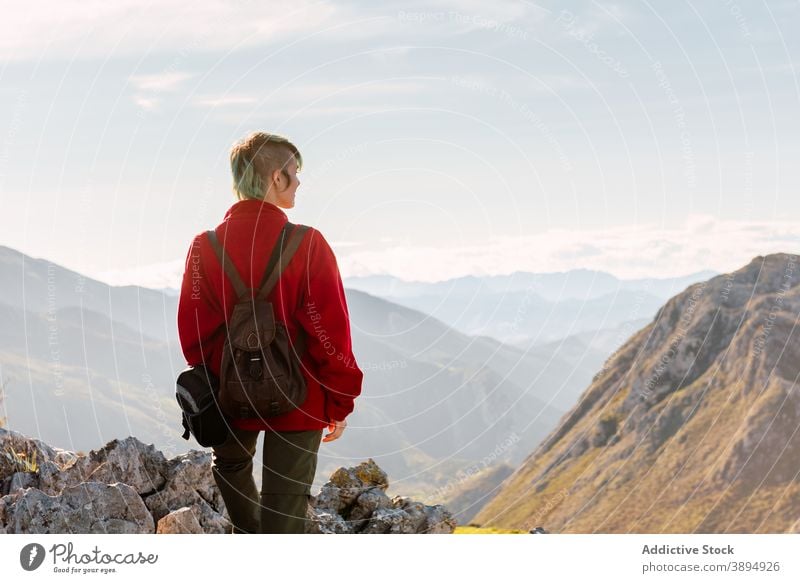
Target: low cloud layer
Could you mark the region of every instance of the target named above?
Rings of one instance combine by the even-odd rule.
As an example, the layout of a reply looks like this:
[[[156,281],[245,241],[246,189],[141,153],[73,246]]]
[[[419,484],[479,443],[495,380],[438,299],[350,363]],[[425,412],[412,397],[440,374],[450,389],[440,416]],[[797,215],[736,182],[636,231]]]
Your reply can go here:
[[[666,229],[654,224],[647,224],[578,231],[551,230],[529,236],[496,237],[472,246],[440,247],[387,246],[360,250],[350,248],[341,252],[340,264],[347,275],[367,275],[375,273],[388,273],[412,280],[433,281],[468,275],[508,274],[515,271],[552,272],[583,268],[605,271],[622,278],[679,276],[706,269],[722,272],[738,269],[756,256],[776,252],[800,252],[800,222],[761,222],[727,221],[701,215],[692,215],[678,228]]]
[[[751,222],[722,220],[702,215],[691,215],[680,228],[665,229],[653,224],[647,224],[578,231],[552,230],[528,236],[508,237],[493,237],[471,246],[436,247],[397,245],[390,237],[370,244],[354,241],[332,242],[344,277],[378,274],[389,274],[408,280],[435,281],[468,275],[508,274],[515,271],[554,272],[583,268],[605,271],[622,278],[678,276],[709,269],[719,272],[732,271],[746,264],[755,256],[778,252],[800,252],[800,222]],[[151,287],[179,287],[184,261],[177,259],[164,263],[95,274],[97,278],[112,284],[135,284]]]

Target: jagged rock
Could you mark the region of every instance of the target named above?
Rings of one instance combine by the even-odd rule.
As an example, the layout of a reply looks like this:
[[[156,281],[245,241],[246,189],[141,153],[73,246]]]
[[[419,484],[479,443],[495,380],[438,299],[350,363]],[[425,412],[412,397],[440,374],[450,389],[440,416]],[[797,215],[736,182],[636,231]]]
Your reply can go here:
[[[167,462],[162,453],[151,444],[146,445],[133,436],[120,440],[113,440],[98,450],[92,450],[87,456],[77,456],[67,467],[61,467],[56,464],[45,466],[40,479],[40,489],[51,495],[58,494],[64,487],[89,481],[105,483],[123,482],[132,487],[141,495],[146,495],[163,487],[166,481]],[[55,471],[55,467],[59,467],[60,471]]]
[[[391,501],[395,510],[399,511],[394,522],[390,526],[389,533],[407,534],[422,533],[426,531],[426,515],[423,503],[413,501],[405,497],[396,497]]]
[[[388,487],[388,478],[385,472],[379,468],[371,458],[366,462],[362,463],[357,466],[348,468],[340,468],[331,475],[328,483],[324,485],[318,499],[319,507],[326,508],[341,513],[342,510],[351,506],[363,491],[373,488],[379,488],[385,491]]]
[[[200,525],[194,512],[189,507],[185,507],[168,514],[158,521],[156,534],[202,534],[204,531]]]
[[[390,508],[379,508],[375,511],[364,529],[359,532],[366,534],[376,534],[380,533],[393,534],[447,534],[452,533],[456,525],[449,512],[441,505],[429,506],[409,499],[405,497],[395,497]]]
[[[188,508],[200,528],[200,532],[213,533],[231,532],[231,524],[224,516],[224,503],[211,475],[211,452],[191,451],[168,461],[153,445],[146,445],[134,437],[109,442],[103,447],[85,455],[53,448],[44,443],[10,431],[0,430],[0,446],[10,454],[3,456],[2,490],[0,494],[7,494],[1,501],[0,532],[153,532],[160,519],[182,508]],[[98,513],[103,519],[88,523],[69,517],[60,521],[44,513],[45,519],[27,516],[25,509],[36,503],[44,510],[54,504],[75,502],[76,493],[87,489],[95,493],[104,510]],[[115,504],[130,497],[130,492],[136,494],[131,506],[135,511],[133,517],[119,514],[120,510]],[[140,516],[142,508],[147,516]]]
[[[332,513],[337,514],[343,511],[347,505],[340,496],[340,489],[329,482],[322,486],[318,495],[311,498],[313,507],[321,510],[326,510]],[[346,493],[346,498],[351,498],[350,494]]]
[[[409,528],[409,517],[400,510],[395,508],[380,508],[372,515],[371,519],[364,529],[359,532],[365,534],[382,534],[397,533],[401,534],[406,532],[411,533],[415,531]]]
[[[0,483],[4,484],[5,490],[0,490],[0,494],[7,493],[8,481],[12,475],[19,472],[27,472],[46,461],[55,459],[59,452],[42,441],[26,437],[20,433],[0,428]]]
[[[204,532],[217,533],[227,532],[231,527],[230,522],[223,516],[225,509],[221,495],[213,480],[211,469],[211,452],[193,450],[171,459],[168,463],[166,470],[169,479],[161,490],[145,497],[145,503],[157,522],[170,513],[184,507],[189,507],[195,515]]]
[[[388,488],[388,477],[371,458],[357,466],[348,468],[340,468],[333,473],[327,483],[323,485],[319,493],[314,500],[314,507],[340,514],[349,514],[347,511],[361,494],[366,491],[375,488],[384,491]]]
[[[86,455],[52,448],[46,444],[14,432],[0,430],[0,444],[7,453],[2,459],[0,510],[0,533],[230,533],[232,527],[211,470],[211,452],[194,450],[168,460],[152,445],[146,445],[134,437],[112,441]],[[389,484],[387,474],[370,459],[354,467],[337,469],[317,495],[310,497],[307,532],[324,534],[343,533],[451,533],[456,526],[452,516],[443,506],[428,506],[403,497],[389,498],[386,493]]]
[[[12,450],[24,453],[30,458],[35,450],[37,457],[42,460],[47,459],[54,459],[59,451],[46,443],[40,440],[28,437],[21,433],[3,428],[0,428],[0,443],[3,451]]]
[[[385,491],[389,486],[387,475],[370,459],[358,466],[338,469],[322,487],[318,496],[312,498],[308,533],[388,533],[392,534],[415,533],[452,533],[456,524],[450,513],[441,505],[429,506],[398,495],[390,500]]]
[[[393,508],[403,511],[408,517],[408,521],[400,522],[389,531],[394,533],[397,528],[398,532],[409,533],[425,533],[429,534],[450,533],[455,529],[456,523],[443,505],[430,506],[403,496],[398,496],[392,499]],[[409,529],[400,531],[399,529]]]
[[[17,490],[32,487],[38,487],[38,475],[33,473],[25,472],[18,472],[5,479],[6,481],[7,487],[4,486],[3,490],[0,494],[4,495]]]
[[[424,504],[423,511],[425,517],[424,527],[416,533],[429,534],[452,534],[456,527],[457,523],[445,506],[440,504],[430,506]]]
[[[310,505],[307,517],[309,521],[307,526],[306,533],[311,534],[344,534],[351,533],[351,528],[347,523],[339,514],[324,510],[316,510]]]
[[[391,508],[392,502],[383,489],[376,487],[372,487],[360,493],[354,502],[347,518],[353,529],[357,531],[362,529],[367,523],[376,510],[383,508]]]
[[[365,486],[373,487],[374,486],[384,489],[388,489],[388,478],[385,472],[376,464],[372,458],[369,458],[367,462],[363,462],[357,466],[349,468],[340,468],[334,472],[329,481],[341,488],[349,488],[347,487],[361,488]]]
[[[50,496],[38,489],[28,488],[3,497],[5,526],[8,532],[28,534],[63,533],[124,533],[128,534],[153,533],[155,521],[134,489],[123,483],[109,485],[96,482],[86,482],[78,485],[68,487],[58,496]]]
[[[60,450],[56,449],[56,454],[52,460],[54,463],[63,469],[65,469],[69,467],[76,462],[79,458],[78,454],[74,452],[66,450]]]
[[[425,527],[423,534],[452,534],[457,525],[457,521],[452,516],[448,509],[444,505],[439,504],[431,506],[426,506],[425,509],[426,518]]]

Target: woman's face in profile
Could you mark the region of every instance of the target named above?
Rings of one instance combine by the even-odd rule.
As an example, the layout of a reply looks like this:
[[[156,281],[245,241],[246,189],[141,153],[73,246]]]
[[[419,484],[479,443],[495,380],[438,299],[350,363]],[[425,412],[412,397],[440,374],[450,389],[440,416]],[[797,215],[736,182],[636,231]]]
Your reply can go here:
[[[296,191],[300,184],[297,174],[297,164],[295,159],[291,158],[284,170],[286,171],[281,175],[281,183],[282,191],[275,187],[275,201],[276,205],[282,208],[292,208],[295,204]],[[289,181],[287,185],[287,176]]]

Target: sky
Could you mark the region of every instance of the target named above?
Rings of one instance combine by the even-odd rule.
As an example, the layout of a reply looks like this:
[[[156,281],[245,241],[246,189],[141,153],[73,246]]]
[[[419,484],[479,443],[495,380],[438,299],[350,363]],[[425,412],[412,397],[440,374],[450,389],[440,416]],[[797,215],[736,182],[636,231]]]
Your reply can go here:
[[[800,246],[800,82],[800,2],[550,2],[453,0],[390,2],[293,0],[213,2],[66,1],[5,4],[0,33],[0,243],[111,283],[177,288],[192,236],[217,224],[233,203],[228,153],[235,141],[254,130],[282,133],[296,143],[305,158],[291,221],[316,226],[333,245],[344,277],[387,273],[408,280],[434,281],[466,275],[598,269],[626,278],[682,275],[705,269],[727,272],[771,251],[796,252]]]

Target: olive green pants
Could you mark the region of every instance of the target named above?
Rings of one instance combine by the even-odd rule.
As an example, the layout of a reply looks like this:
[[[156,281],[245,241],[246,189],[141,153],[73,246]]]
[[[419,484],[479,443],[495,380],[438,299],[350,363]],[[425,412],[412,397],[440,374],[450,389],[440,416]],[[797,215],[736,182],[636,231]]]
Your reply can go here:
[[[279,432],[264,431],[263,452],[262,487],[259,496],[253,475],[253,460],[260,431],[252,431],[233,428],[224,445],[213,447],[212,460],[212,473],[233,524],[233,533],[270,533],[301,534],[305,532],[308,503],[317,464],[317,454],[321,441],[323,430]]]

